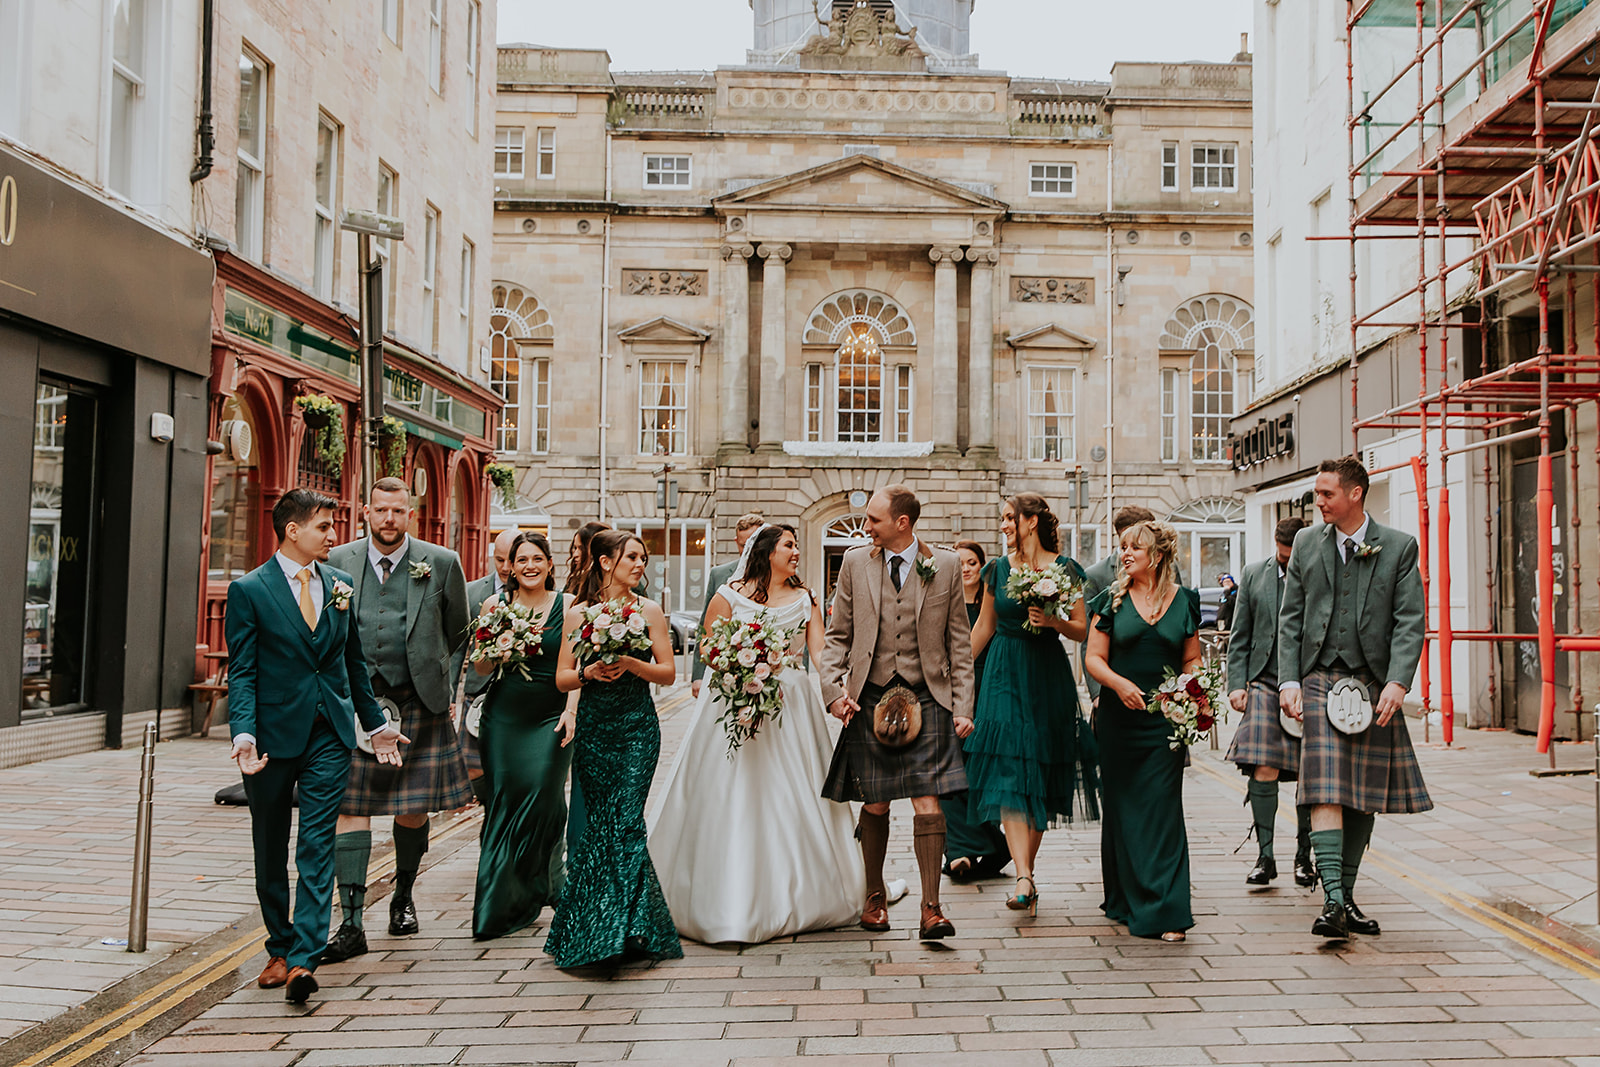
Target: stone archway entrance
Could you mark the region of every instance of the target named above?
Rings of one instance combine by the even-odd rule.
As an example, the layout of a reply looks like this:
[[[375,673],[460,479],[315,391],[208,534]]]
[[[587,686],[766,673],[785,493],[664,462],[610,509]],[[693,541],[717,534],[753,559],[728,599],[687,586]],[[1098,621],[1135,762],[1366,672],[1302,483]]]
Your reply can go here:
[[[824,526],[821,539],[823,586],[822,592],[826,603],[831,604],[832,595],[844,554],[850,549],[871,543],[865,527],[866,517],[864,513],[854,512],[834,518]]]

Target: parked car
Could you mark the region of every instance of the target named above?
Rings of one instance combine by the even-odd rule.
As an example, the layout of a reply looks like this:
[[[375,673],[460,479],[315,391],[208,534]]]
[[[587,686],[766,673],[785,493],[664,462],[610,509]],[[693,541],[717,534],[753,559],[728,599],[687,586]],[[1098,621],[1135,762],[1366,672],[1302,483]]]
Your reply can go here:
[[[679,610],[671,613],[669,617],[669,625],[672,636],[672,648],[675,656],[694,650],[699,629],[700,617],[699,613]]]
[[[1201,601],[1201,628],[1215,628],[1222,599],[1222,590],[1220,586],[1202,587],[1199,590]]]

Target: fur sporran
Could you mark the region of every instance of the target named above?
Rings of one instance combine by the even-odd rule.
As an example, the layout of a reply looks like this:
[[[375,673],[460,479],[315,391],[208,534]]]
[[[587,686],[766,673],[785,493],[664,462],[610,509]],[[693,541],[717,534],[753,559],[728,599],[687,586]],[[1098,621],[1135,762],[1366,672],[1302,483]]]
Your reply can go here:
[[[918,737],[922,726],[922,709],[920,700],[912,690],[904,686],[895,686],[883,694],[873,709],[873,732],[878,742],[888,747],[900,748],[908,745]]]

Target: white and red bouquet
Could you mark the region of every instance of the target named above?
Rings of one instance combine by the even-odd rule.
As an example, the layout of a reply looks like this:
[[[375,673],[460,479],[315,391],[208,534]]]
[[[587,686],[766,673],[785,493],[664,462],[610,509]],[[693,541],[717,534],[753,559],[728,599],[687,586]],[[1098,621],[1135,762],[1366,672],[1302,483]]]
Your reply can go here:
[[[1047,614],[1063,620],[1068,619],[1075,604],[1081,597],[1085,585],[1062,563],[1055,562],[1041,569],[1023,565],[1011,570],[1006,585],[1006,595],[1026,607],[1038,607]],[[1030,633],[1042,633],[1041,629],[1028,622],[1023,625]]]
[[[1227,705],[1223,697],[1223,677],[1220,665],[1203,667],[1192,673],[1176,673],[1170,667],[1165,669],[1163,681],[1147,698],[1147,708],[1166,719],[1174,728],[1168,747],[1174,750],[1194,744],[1206,736],[1218,720],[1226,721]]]
[[[582,610],[582,621],[575,643],[574,654],[580,665],[597,662],[609,665],[626,656],[637,656],[651,652],[652,643],[647,620],[638,602],[619,599],[591,605]]]
[[[543,627],[535,624],[529,612],[513,602],[501,601],[478,619],[467,658],[467,663],[490,662],[497,664],[494,673],[498,679],[514,668],[525,679],[530,679],[527,660],[542,653]]]
[[[707,666],[706,681],[723,706],[719,720],[728,738],[729,758],[743,743],[753,738],[766,723],[779,724],[782,708],[780,676],[784,670],[800,666],[800,657],[790,651],[796,631],[775,625],[768,611],[747,619],[722,618],[708,625],[701,639],[700,658]]]

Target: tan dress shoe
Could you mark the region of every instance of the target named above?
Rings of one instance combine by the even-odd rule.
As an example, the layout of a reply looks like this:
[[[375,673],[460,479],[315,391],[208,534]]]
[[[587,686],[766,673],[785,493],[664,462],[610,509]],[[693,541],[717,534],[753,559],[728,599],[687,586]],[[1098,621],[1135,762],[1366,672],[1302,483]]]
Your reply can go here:
[[[295,967],[288,972],[286,987],[286,1000],[295,1004],[303,1004],[313,994],[318,991],[319,986],[311,971],[303,967]]]
[[[288,970],[285,958],[277,956],[272,956],[258,977],[257,983],[260,988],[277,988],[286,984],[288,977]]]
[[[924,903],[922,907],[919,940],[938,940],[955,935],[955,929],[948,919],[943,916],[940,905]]]
[[[860,925],[867,930],[877,932],[888,931],[890,927],[884,893],[880,891],[874,891],[868,894],[861,914]]]

